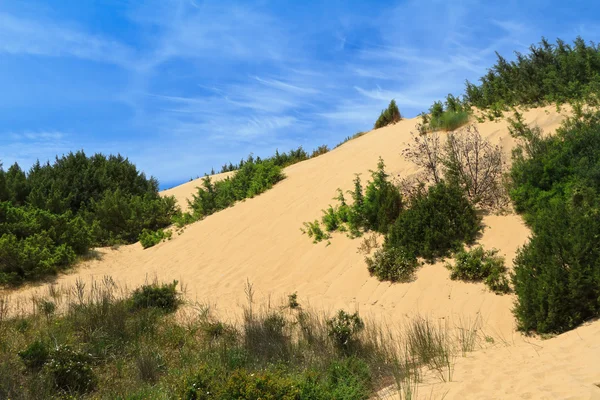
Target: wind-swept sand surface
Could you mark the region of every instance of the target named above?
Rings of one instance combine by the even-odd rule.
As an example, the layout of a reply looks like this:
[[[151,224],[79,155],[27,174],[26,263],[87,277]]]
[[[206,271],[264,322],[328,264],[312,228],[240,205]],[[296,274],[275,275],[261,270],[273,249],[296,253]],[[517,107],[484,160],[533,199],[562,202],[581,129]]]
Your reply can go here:
[[[454,382],[445,385],[423,386],[419,393],[427,399],[433,389],[438,399],[447,392],[446,398],[600,398],[600,389],[593,384],[600,381],[600,351],[597,342],[600,326],[596,323],[551,340],[525,339],[517,332],[511,310],[514,300],[512,295],[499,296],[489,292],[484,285],[452,281],[442,263],[422,266],[413,282],[401,284],[382,283],[368,275],[363,255],[356,253],[361,240],[351,240],[341,234],[334,235],[329,245],[325,242],[315,244],[299,231],[303,222],[321,218],[321,210],[332,204],[337,189],[350,190],[355,173],[362,173],[364,183],[369,177],[369,169],[375,169],[379,155],[384,159],[389,173],[396,177],[405,177],[418,171],[400,155],[418,120],[411,119],[369,133],[323,155],[289,167],[285,171],[287,178],[262,195],[242,202],[187,227],[183,234],[147,250],[136,244],[115,249],[99,249],[101,259],[86,262],[70,274],[60,276],[55,283],[69,285],[79,278],[85,280],[109,275],[132,288],[155,278],[164,281],[178,280],[187,285],[187,298],[213,304],[220,316],[232,318],[244,302],[244,285],[249,280],[254,286],[257,301],[277,301],[296,291],[300,302],[332,312],[340,308],[360,310],[363,316],[395,325],[416,314],[453,321],[482,321],[487,335],[496,338],[493,347],[457,359]],[[518,215],[484,217],[485,229],[480,242],[489,248],[496,247],[506,257],[509,267],[518,247],[526,243],[529,232]],[[508,158],[515,141],[508,134],[506,121],[477,124],[481,134],[492,141],[501,143]],[[548,133],[553,132],[563,119],[553,106],[524,112],[526,121],[537,124]],[[164,193],[176,196],[183,206],[200,181],[192,181]],[[30,296],[32,291],[46,292],[44,286],[22,289],[18,296]]]

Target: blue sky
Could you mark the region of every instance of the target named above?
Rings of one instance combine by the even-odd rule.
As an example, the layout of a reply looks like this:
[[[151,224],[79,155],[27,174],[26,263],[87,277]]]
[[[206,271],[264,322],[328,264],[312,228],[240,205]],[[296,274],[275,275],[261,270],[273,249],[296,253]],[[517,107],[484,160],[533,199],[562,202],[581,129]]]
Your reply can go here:
[[[73,150],[123,154],[167,187],[190,179],[230,161],[236,162],[250,152],[262,156],[301,145],[309,151],[321,144],[333,145],[357,131],[370,129],[379,112],[394,97],[405,116],[414,116],[448,93],[461,94],[465,79],[476,80],[495,60],[494,50],[511,59],[513,50],[524,52],[531,43],[537,43],[542,36],[572,41],[579,34],[589,41],[600,41],[600,4],[594,1],[340,1],[240,1],[163,0],[157,1],[104,0],[1,1],[0,5],[0,159],[6,167],[16,161],[27,169],[37,159],[44,161]]]

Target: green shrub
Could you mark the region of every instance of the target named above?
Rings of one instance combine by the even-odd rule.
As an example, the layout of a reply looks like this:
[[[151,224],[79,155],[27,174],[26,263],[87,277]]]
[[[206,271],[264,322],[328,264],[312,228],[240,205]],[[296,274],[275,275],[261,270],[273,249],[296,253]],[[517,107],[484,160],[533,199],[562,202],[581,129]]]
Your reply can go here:
[[[409,208],[402,212],[390,230],[385,242],[386,247],[402,248],[410,257],[422,257],[431,261],[438,257],[446,256],[449,252],[461,250],[463,243],[472,243],[481,229],[480,218],[462,190],[458,186],[448,185],[443,181],[416,195],[412,200]]]
[[[313,222],[304,222],[305,229],[302,229],[302,232],[308,235],[309,238],[313,238],[313,243],[317,243],[324,240],[330,238],[329,234],[325,233],[321,228],[318,219]]]
[[[600,210],[600,112],[584,113],[576,110],[575,116],[565,121],[554,136],[542,137],[539,131],[525,127],[519,120],[513,121],[513,133],[521,142],[515,153],[511,170],[512,186],[510,193],[517,210],[523,213],[533,232],[529,243],[520,249],[515,260],[513,284],[517,299],[514,311],[520,328],[527,331],[534,330],[540,333],[560,333],[574,328],[583,322],[600,314],[600,247],[598,240],[600,229],[597,217]]]
[[[364,329],[364,323],[357,312],[350,314],[340,309],[337,314],[327,321],[328,333],[329,337],[331,337],[335,345],[340,348],[347,348],[353,344],[357,339],[356,337],[358,333]]]
[[[139,240],[144,249],[154,246],[162,241],[170,239],[172,235],[172,231],[165,231],[161,229],[155,231],[151,231],[145,228],[140,235]]]
[[[27,348],[20,352],[18,354],[21,359],[27,368],[31,370],[40,370],[48,360],[50,355],[50,351],[46,343],[45,343],[40,340],[34,340]]]
[[[389,105],[387,109],[383,110],[374,125],[374,129],[377,129],[386,126],[390,124],[394,124],[402,119],[401,115],[395,100],[391,100]]]
[[[299,389],[296,382],[289,377],[279,375],[267,372],[251,373],[245,370],[239,370],[233,372],[225,384],[220,395],[224,399],[271,400],[294,400],[299,398]]]
[[[370,398],[373,388],[371,372],[368,365],[362,360],[352,356],[339,361],[334,361],[329,367],[327,373],[327,383],[324,389],[327,395],[321,397],[326,399],[355,400],[361,399],[366,400]]]
[[[94,390],[97,384],[97,378],[91,366],[93,361],[89,355],[75,350],[65,345],[61,345],[51,351],[50,357],[44,366],[45,373],[48,375],[55,388],[66,393],[76,393],[83,394]]]
[[[451,271],[451,279],[455,280],[476,281],[482,281],[493,291],[499,293],[508,293],[510,289],[506,268],[504,264],[504,258],[497,255],[498,250],[494,249],[485,251],[481,245],[468,251],[462,250],[455,254],[455,265],[446,264]]]
[[[367,264],[368,271],[382,281],[401,282],[409,281],[413,276],[418,266],[417,259],[413,256],[408,254],[403,248],[391,247],[384,247],[377,250],[372,257],[364,257]]]
[[[173,283],[160,285],[156,284],[150,285],[144,285],[133,292],[131,298],[131,302],[134,309],[155,308],[163,310],[167,312],[175,312],[181,303],[176,287],[177,287],[178,282],[173,280]]]
[[[388,232],[389,228],[394,222],[399,215],[402,209],[402,199],[399,190],[391,183],[388,180],[389,175],[385,172],[385,164],[380,156],[376,171],[371,171],[372,177],[372,181],[368,182],[363,200],[362,209],[356,212],[363,212],[363,218],[366,229],[372,229],[384,234]]]

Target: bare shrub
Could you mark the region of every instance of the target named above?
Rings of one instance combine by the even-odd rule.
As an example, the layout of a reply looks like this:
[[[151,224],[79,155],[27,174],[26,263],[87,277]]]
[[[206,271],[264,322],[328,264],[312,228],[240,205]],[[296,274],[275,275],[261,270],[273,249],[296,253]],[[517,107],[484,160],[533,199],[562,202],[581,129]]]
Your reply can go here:
[[[452,184],[457,184],[463,188],[471,201],[483,209],[490,210],[500,210],[506,207],[509,201],[505,185],[503,179],[506,165],[501,146],[492,144],[489,140],[483,138],[476,127],[472,125],[460,131],[448,134],[446,141],[442,144],[439,136],[436,132],[426,133],[421,125],[417,125],[418,134],[412,133],[412,141],[403,151],[404,157],[425,171],[421,174],[415,175],[412,179],[401,181],[401,187],[409,199],[413,192],[417,193],[428,185],[437,183],[443,179]]]
[[[464,188],[469,198],[476,204],[485,209],[502,209],[508,202],[508,198],[502,179],[506,164],[503,155],[501,145],[493,145],[488,139],[483,138],[475,126],[468,126],[465,130],[449,134],[444,148],[442,162],[444,166],[446,180],[459,184]]]
[[[424,169],[426,173],[423,177],[430,181],[424,183],[437,183],[441,180],[442,154],[442,148],[439,136],[437,132],[427,133],[423,125],[420,124],[416,126],[418,133],[411,133],[412,139],[412,143],[402,151],[404,157],[418,166]]]

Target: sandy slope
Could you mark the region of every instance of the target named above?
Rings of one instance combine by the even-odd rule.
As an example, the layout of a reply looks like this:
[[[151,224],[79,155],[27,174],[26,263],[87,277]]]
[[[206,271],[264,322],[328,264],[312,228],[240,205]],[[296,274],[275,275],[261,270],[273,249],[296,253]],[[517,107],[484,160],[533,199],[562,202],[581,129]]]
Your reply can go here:
[[[314,245],[299,229],[303,222],[320,218],[322,209],[331,203],[337,188],[351,189],[354,173],[359,172],[366,181],[369,169],[374,169],[379,156],[383,157],[390,173],[403,176],[414,173],[416,169],[404,160],[400,154],[417,120],[405,120],[395,125],[371,132],[319,157],[291,166],[285,170],[287,178],[269,191],[189,226],[183,234],[147,250],[136,244],[115,250],[101,249],[102,259],[88,262],[74,273],[59,277],[58,284],[71,284],[78,278],[86,279],[108,275],[133,287],[155,277],[161,280],[180,280],[186,285],[188,298],[213,303],[222,316],[231,316],[244,301],[244,285],[247,280],[252,282],[259,298],[279,300],[289,293],[298,292],[300,302],[333,311],[339,308],[360,309],[361,314],[395,324],[416,313],[436,318],[448,318],[453,321],[483,319],[487,334],[505,340],[510,346],[499,346],[456,361],[456,381],[444,388],[452,398],[564,398],[566,393],[575,393],[577,398],[587,398],[594,390],[593,383],[600,380],[599,365],[589,368],[600,352],[590,339],[600,330],[598,324],[583,328],[560,338],[528,345],[514,329],[514,319],[511,312],[514,297],[490,294],[483,285],[451,281],[448,272],[441,264],[423,266],[414,282],[403,284],[381,283],[368,275],[362,256],[356,252],[360,240],[351,240],[340,234],[333,237],[329,246],[325,243]],[[526,242],[529,232],[517,215],[485,217],[486,228],[481,241],[485,246],[499,248],[510,263],[518,247]],[[495,142],[500,141],[508,155],[514,143],[508,134],[506,121],[479,124],[480,133]],[[563,118],[551,107],[525,112],[527,122],[536,123],[546,131],[553,131]],[[193,181],[165,192],[182,200],[192,193],[199,182]],[[31,291],[44,288],[23,290],[19,295],[29,296]]]

